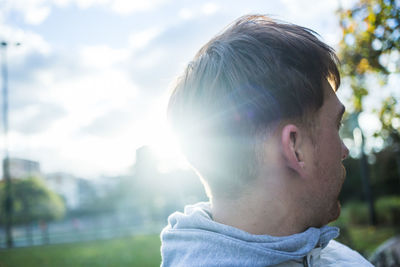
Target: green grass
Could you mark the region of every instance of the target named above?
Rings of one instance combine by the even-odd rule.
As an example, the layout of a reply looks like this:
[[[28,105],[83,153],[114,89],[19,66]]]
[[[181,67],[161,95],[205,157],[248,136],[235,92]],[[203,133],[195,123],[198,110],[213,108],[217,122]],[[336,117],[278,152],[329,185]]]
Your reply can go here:
[[[0,267],[27,266],[32,267],[39,266],[43,267],[50,266],[64,267],[69,266],[132,266],[138,266],[142,267],[151,266],[160,266],[161,259],[160,250],[160,240],[158,235],[149,235],[145,236],[138,236],[126,238],[102,241],[56,245],[22,248],[0,251]]]

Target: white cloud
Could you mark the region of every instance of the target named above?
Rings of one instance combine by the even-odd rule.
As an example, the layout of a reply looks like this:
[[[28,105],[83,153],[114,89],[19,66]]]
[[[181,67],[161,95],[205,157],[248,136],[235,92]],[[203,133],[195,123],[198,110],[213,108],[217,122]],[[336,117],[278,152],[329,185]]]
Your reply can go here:
[[[311,0],[305,0],[301,1],[293,0],[281,0],[281,1],[289,12],[293,14],[296,14],[296,17],[306,17],[310,15],[317,15],[325,12],[326,11],[331,12],[335,10],[338,6],[338,1],[336,0],[317,1]],[[301,12],[299,11],[304,11],[305,7],[307,10],[307,12]],[[318,10],[320,12],[315,12]]]
[[[194,19],[202,16],[206,16],[215,14],[220,8],[221,7],[217,4],[213,2],[208,2],[202,5],[193,5],[180,8],[178,12],[178,17],[183,20],[185,20]]]
[[[114,49],[108,46],[104,45],[98,45],[94,46],[86,46],[82,47],[80,52],[83,64],[87,67],[94,68],[98,68],[100,69],[110,67],[115,64],[123,61],[130,57],[130,53],[128,49]]]
[[[62,106],[66,109],[72,117],[72,120],[75,125],[81,122],[86,122],[86,119],[92,119],[94,115],[104,113],[104,111],[127,105],[135,98],[137,92],[137,88],[133,83],[129,76],[123,71],[115,69],[105,69],[73,78],[67,77],[63,80],[54,81],[54,84],[46,91],[42,93],[42,98]]]
[[[286,10],[279,12],[280,18],[286,21],[304,26],[315,31],[321,35],[325,42],[334,47],[339,39],[337,36],[340,32],[339,27],[338,20],[334,12],[339,8],[339,2],[335,0],[318,1],[310,0],[296,1],[298,0],[280,0]],[[303,11],[307,9],[307,13]]]
[[[3,15],[6,16],[9,12],[13,11],[17,11],[21,13],[26,23],[36,25],[41,23],[49,16],[51,9],[50,5],[49,5],[48,1],[44,0],[15,0],[11,1],[5,1],[2,3]]]
[[[153,27],[145,30],[133,33],[129,36],[129,43],[130,47],[134,50],[138,50],[143,48],[150,44],[151,41],[153,40],[163,32],[162,28],[158,27]]]
[[[12,111],[14,122],[21,127],[12,127],[10,135],[10,147],[12,156],[20,156],[40,160],[45,171],[55,171],[59,170],[70,171],[89,176],[105,173],[120,172],[132,164],[134,151],[138,145],[135,138],[137,130],[130,122],[131,117],[135,115],[135,108],[132,104],[136,97],[137,89],[127,74],[120,70],[106,68],[101,70],[74,77],[65,77],[61,80],[58,75],[51,74],[50,70],[43,70],[36,73],[36,86],[44,85],[45,89],[39,92],[39,101],[46,101],[57,109],[47,108],[46,104],[32,105]],[[64,112],[54,120],[49,118],[58,109]],[[99,120],[104,115],[106,119],[105,124],[98,126]],[[79,130],[91,125],[91,132],[83,132]],[[20,130],[22,126],[29,127],[28,132]],[[120,127],[117,129],[107,129],[103,127]],[[98,134],[93,127],[97,127]]]
[[[204,4],[202,8],[202,12],[206,15],[211,15],[217,12],[219,8],[219,6],[217,4],[213,3],[209,2],[211,3],[208,3]]]
[[[106,0],[71,0],[75,2],[78,7],[82,9],[86,9],[96,5],[103,4],[103,5],[108,3],[110,1]]]
[[[72,1],[68,0],[53,0],[54,4],[59,7],[65,7]]]
[[[21,30],[16,30],[12,39],[21,44],[21,46],[13,51],[9,51],[11,53],[15,52],[15,54],[21,57],[23,57],[30,53],[34,51],[39,53],[43,55],[50,55],[52,51],[52,48],[50,44],[43,39],[43,37],[35,33],[31,32],[25,32]]]
[[[145,1],[139,0],[10,0],[6,1],[3,1],[0,13],[1,17],[3,18],[16,11],[20,13],[27,24],[37,25],[43,23],[50,14],[53,7],[63,8],[72,4],[81,9],[86,9],[97,6],[110,10],[121,15],[127,15],[136,12],[152,10],[165,4],[169,1],[167,0],[149,0]]]
[[[163,62],[163,58],[165,60],[166,58],[164,57],[168,54],[161,48],[155,48],[145,54],[142,54],[138,53],[135,58],[134,57],[135,62],[134,64],[136,69],[141,69],[145,70],[153,67],[158,65],[159,64],[165,64],[165,62]]]
[[[43,37],[36,33],[9,26],[8,25],[0,24],[0,39],[5,40],[9,43],[8,56],[11,61],[15,64],[22,61],[30,54],[34,53],[38,53],[44,55],[48,55],[51,53],[52,49],[51,45],[43,39]],[[17,42],[21,46],[16,47]]]
[[[26,22],[29,24],[37,25],[41,23],[49,16],[50,12],[51,11],[49,7],[44,6],[40,6],[38,7],[34,7],[24,14]]]
[[[61,7],[65,6],[71,3],[75,3],[78,8],[83,9],[87,9],[95,6],[99,6],[110,10],[118,14],[122,15],[126,15],[141,11],[148,11],[158,7],[169,1],[165,0],[150,0],[146,1],[136,0],[53,0],[54,3]]]
[[[10,128],[14,130],[18,131],[27,135],[37,132],[41,132],[45,129],[49,128],[49,126],[57,120],[61,119],[66,114],[64,110],[60,107],[51,103],[36,103],[13,111],[10,121]]]
[[[185,20],[193,18],[194,15],[192,10],[188,8],[181,8],[178,13],[179,17]]]
[[[167,2],[166,0],[149,0],[145,1],[141,0],[114,0],[110,2],[112,10],[120,14],[130,14],[136,11],[147,11],[155,8]]]

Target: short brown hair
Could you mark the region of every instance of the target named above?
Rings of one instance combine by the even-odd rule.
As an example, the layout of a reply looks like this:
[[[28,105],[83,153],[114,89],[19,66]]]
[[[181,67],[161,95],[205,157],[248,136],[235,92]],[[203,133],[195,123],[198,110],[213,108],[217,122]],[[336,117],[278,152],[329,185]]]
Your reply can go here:
[[[233,196],[247,183],[257,175],[258,164],[257,151],[266,129],[284,119],[302,119],[308,113],[314,113],[323,105],[323,79],[333,81],[336,89],[341,82],[337,66],[338,60],[332,48],[319,40],[316,33],[309,29],[297,25],[276,21],[262,15],[246,15],[235,21],[201,48],[177,82],[170,99],[168,110],[168,116],[175,130],[181,138],[182,149],[188,160],[200,174],[213,193],[217,193],[222,197]]]

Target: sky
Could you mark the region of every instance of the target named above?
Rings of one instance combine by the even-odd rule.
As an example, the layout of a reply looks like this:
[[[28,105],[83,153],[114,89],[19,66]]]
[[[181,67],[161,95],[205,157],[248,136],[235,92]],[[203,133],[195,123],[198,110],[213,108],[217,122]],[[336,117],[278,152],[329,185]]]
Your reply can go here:
[[[171,85],[200,47],[232,21],[242,15],[250,13],[261,13],[310,28],[319,33],[324,41],[335,47],[340,39],[340,31],[335,13],[339,4],[338,0],[317,1],[313,0],[288,0],[266,1],[258,0],[236,1],[221,0],[217,1],[161,0],[135,1],[130,0],[0,0],[0,40],[8,41],[7,57],[9,76],[9,146],[10,156],[39,161],[44,173],[63,171],[89,179],[102,175],[117,175],[126,173],[135,161],[135,150],[142,145],[150,145],[156,148],[160,156],[172,165],[184,164],[175,148],[176,142],[168,127],[165,117],[165,110]],[[3,138],[1,134],[0,149],[4,151]],[[342,6],[350,1],[341,1]],[[18,41],[21,45],[15,46]]]

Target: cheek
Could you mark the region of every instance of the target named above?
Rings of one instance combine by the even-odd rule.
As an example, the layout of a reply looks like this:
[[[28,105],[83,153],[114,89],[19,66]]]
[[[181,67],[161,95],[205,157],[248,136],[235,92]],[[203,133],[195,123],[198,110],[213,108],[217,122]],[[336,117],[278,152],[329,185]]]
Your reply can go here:
[[[326,147],[325,148],[325,152],[329,154],[331,158],[332,161],[340,161],[341,163],[342,155],[342,142],[337,132],[334,133],[326,136],[328,137],[325,140]]]

